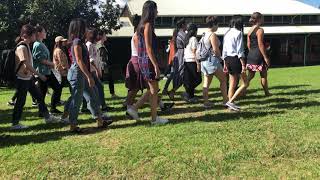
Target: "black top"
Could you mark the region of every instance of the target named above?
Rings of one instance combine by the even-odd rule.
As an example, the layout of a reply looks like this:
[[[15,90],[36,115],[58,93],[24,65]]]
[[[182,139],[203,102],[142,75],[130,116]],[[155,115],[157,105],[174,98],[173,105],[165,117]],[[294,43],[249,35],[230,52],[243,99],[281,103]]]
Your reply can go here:
[[[255,28],[249,36],[250,42],[250,48],[247,59],[247,64],[250,64],[259,65],[263,64],[263,57],[261,53],[258,45],[258,41],[256,33],[261,28]]]

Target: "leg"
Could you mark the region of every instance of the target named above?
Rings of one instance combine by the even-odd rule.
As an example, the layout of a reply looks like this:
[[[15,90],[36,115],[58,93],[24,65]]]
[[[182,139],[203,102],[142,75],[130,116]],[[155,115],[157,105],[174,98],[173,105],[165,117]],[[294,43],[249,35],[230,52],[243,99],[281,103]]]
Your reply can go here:
[[[156,121],[157,115],[158,99],[158,91],[159,87],[158,86],[158,82],[156,81],[152,81],[148,82],[148,83],[150,90],[150,101],[151,111],[151,115],[152,121]]]
[[[249,84],[254,77],[255,75],[255,72],[253,71],[248,71],[248,82]],[[240,95],[241,96],[245,96],[247,91],[247,89],[245,89],[245,91],[244,89]]]
[[[111,68],[109,68],[108,76],[108,80],[110,93],[111,95],[115,95],[114,85],[114,81]]]
[[[126,101],[127,107],[129,105],[133,105],[134,104],[134,100],[138,92],[139,91],[135,89],[133,90],[128,90],[127,99],[126,97]]]
[[[209,97],[208,93],[209,89],[210,86],[212,81],[213,75],[204,75],[203,90],[203,94],[204,104],[208,104],[209,102]]]
[[[47,82],[45,81],[43,81],[39,78],[37,78],[38,86],[40,90],[42,97],[42,98],[45,103],[45,98],[47,93],[48,87]],[[49,80],[49,76],[45,76],[48,78]]]
[[[270,96],[272,94],[269,92],[268,85],[267,72],[268,71],[264,69],[261,73],[260,71],[261,80],[261,84],[264,90],[266,96]]]
[[[30,82],[28,81],[17,79],[16,96],[16,102],[14,106],[13,113],[12,117],[13,115],[12,124],[13,126],[19,124],[20,119],[21,119],[23,108],[25,104],[27,93],[28,89],[30,85]]]
[[[97,78],[96,74],[92,74],[94,79],[95,83],[98,93],[98,98],[100,101],[101,106],[104,107],[106,106],[105,100],[104,87],[102,83],[98,77]]]
[[[239,97],[242,92],[246,90],[249,85],[247,78],[247,75],[244,73],[242,73],[240,77],[241,77],[242,83],[242,84],[237,90],[234,94],[230,100],[229,98],[229,102],[233,103],[235,99]]]
[[[49,113],[45,103],[42,97],[42,95],[38,87],[32,82],[29,89],[29,92],[32,96],[37,101],[38,105],[39,111],[45,118],[49,118]]]
[[[229,83],[228,98],[230,100],[232,98],[235,92],[236,87],[238,83],[239,77],[239,75],[237,74],[229,74]]]
[[[48,82],[47,82],[49,86],[53,89],[53,93],[51,97],[51,110],[55,110],[57,105],[60,101],[60,99],[62,91],[62,86],[58,81],[52,73],[49,77]]]
[[[85,81],[84,86],[83,96],[86,100],[88,108],[89,109],[91,113],[94,118],[98,118],[101,117],[100,103],[99,102],[98,95],[95,90],[94,88],[89,87],[89,85],[87,81]]]
[[[218,79],[220,82],[220,88],[223,98],[223,102],[224,104],[228,102],[227,86],[226,77],[223,71],[221,70],[223,69],[217,69],[215,73],[215,75]]]

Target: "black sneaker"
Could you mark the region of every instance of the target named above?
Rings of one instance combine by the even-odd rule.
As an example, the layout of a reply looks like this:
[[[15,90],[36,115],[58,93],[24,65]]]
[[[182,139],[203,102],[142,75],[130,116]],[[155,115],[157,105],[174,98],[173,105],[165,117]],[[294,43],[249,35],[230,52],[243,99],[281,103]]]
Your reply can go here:
[[[101,110],[104,111],[111,111],[113,108],[106,105],[107,106],[102,107]]]
[[[7,105],[10,106],[14,106],[15,105],[15,101],[14,101],[10,100],[12,101],[7,102]]]
[[[163,111],[163,112],[171,110],[174,105],[174,103],[164,103],[163,107],[160,106],[161,111]]]
[[[83,113],[87,114],[91,112],[86,108],[83,108],[79,111],[82,113]]]
[[[63,112],[55,108],[54,108],[50,110],[50,113],[57,114],[62,114]]]

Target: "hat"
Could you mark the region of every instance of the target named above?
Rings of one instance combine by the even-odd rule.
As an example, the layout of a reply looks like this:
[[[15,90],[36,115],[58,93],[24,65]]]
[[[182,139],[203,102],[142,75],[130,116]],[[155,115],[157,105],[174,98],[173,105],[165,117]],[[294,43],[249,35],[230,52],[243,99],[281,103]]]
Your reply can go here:
[[[56,44],[57,43],[61,41],[67,41],[67,39],[66,39],[62,36],[57,36],[55,39]]]

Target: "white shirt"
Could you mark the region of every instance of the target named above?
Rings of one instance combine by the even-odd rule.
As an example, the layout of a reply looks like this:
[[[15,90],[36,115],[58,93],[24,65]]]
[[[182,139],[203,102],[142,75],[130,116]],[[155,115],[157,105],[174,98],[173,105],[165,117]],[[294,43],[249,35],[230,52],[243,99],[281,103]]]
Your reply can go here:
[[[136,46],[135,48],[134,39],[135,34],[134,34],[131,40],[131,56],[138,56],[138,52]]]
[[[243,38],[243,33],[235,28],[231,28],[224,36],[223,44],[223,48],[222,57],[223,59],[228,56],[233,56],[231,57],[238,56],[238,58],[242,58],[245,57],[244,51]]]
[[[97,56],[97,50],[96,45],[89,41],[85,43],[87,44],[86,45],[89,53],[89,57],[90,63],[94,63],[94,64],[98,69],[100,68],[101,70],[102,66],[102,61],[101,63]],[[90,68],[90,72],[95,72],[96,70],[91,64]]]
[[[198,42],[196,37],[191,37],[189,40],[189,42],[185,48],[184,51],[184,61],[187,62],[196,62],[195,57],[196,59],[194,52],[193,54],[193,50],[196,50],[197,48],[197,46]]]

